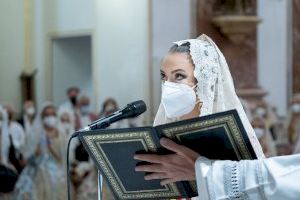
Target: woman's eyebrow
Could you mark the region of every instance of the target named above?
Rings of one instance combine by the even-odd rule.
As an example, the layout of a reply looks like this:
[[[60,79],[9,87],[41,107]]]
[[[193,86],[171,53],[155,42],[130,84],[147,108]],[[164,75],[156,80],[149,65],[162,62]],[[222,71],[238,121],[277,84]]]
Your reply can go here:
[[[173,74],[180,71],[182,72],[186,72],[182,69],[176,69],[171,72]]]

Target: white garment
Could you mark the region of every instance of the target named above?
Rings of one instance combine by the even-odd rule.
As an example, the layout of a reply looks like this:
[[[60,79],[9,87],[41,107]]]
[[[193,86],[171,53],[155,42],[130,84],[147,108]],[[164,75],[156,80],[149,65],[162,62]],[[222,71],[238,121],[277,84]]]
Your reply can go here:
[[[81,128],[88,126],[92,121],[91,120],[90,115],[82,115],[81,113],[80,118],[80,122]]]
[[[201,109],[200,116],[216,113],[233,109],[236,109],[246,130],[251,143],[258,158],[265,158],[262,149],[253,129],[236,94],[232,79],[226,60],[221,52],[214,42],[207,36],[203,34],[197,39],[192,39],[176,42],[177,45],[181,45],[190,42],[190,54],[195,66],[194,75],[197,80],[197,95],[203,103]],[[158,125],[176,121],[180,119],[171,119],[166,117],[164,107],[160,104],[157,114],[154,121],[154,125]]]
[[[34,124],[33,122],[31,123],[27,115],[24,115],[23,117],[24,125],[25,139],[25,143],[22,149],[22,153],[25,159],[29,159],[29,158],[34,153],[34,149],[30,147],[35,144],[34,140],[35,142],[36,133],[34,133],[33,124]]]
[[[229,161],[212,161],[200,156],[197,160],[195,166],[199,200],[213,200],[234,199],[238,199],[242,200],[246,199],[265,200],[300,200],[300,189],[299,185],[300,177],[300,154],[296,155],[286,156],[257,160]]]
[[[2,117],[2,120],[0,128],[1,128],[0,133],[0,139],[1,143],[0,144],[1,158],[0,162],[1,162],[4,164],[8,164],[9,144],[10,145],[9,137],[8,126],[8,115],[6,110],[0,105],[0,113]]]
[[[8,128],[9,136],[10,134],[12,138],[12,142],[16,150],[20,152],[21,149],[25,143],[25,135],[24,131],[22,127],[19,123],[13,121],[11,122],[10,123]]]
[[[71,124],[75,126],[76,114],[76,110],[73,106],[71,102],[68,101],[60,105],[58,111],[58,115],[59,115],[66,112],[69,115]]]
[[[65,102],[59,106],[59,110],[69,110],[73,111],[74,109],[74,108],[71,102],[69,101],[67,101]]]

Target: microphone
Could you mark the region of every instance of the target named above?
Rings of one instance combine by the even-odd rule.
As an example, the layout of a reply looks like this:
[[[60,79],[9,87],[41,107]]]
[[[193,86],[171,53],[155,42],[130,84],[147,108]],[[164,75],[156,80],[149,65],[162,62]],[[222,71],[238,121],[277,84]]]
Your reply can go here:
[[[115,122],[126,118],[133,118],[138,116],[146,111],[147,109],[145,102],[141,100],[139,100],[131,103],[127,104],[127,106],[121,110],[119,110],[106,117],[104,117],[93,122],[86,127],[83,128],[79,130],[79,132],[84,131],[94,130],[106,128]]]

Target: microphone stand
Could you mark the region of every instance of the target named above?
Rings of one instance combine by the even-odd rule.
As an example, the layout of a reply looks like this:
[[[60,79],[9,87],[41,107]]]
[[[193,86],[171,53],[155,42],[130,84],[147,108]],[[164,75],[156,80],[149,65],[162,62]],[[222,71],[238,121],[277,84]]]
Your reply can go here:
[[[97,189],[98,187],[98,200],[102,200],[103,196],[103,177],[98,169],[98,182],[97,187],[98,185]]]
[[[68,181],[67,180],[68,185],[68,200],[70,200],[70,181],[69,160],[69,151],[71,140],[76,137],[77,137],[80,132],[88,131],[91,130],[104,129],[110,126],[111,124],[124,118],[132,117],[136,117],[146,111],[146,107],[145,103],[141,100],[140,101],[136,101],[129,104],[124,109],[120,111],[116,111],[116,112],[107,117],[102,118],[93,122],[89,125],[86,127],[79,130],[72,134],[71,138],[69,140],[67,150],[67,171],[68,177],[67,175]],[[103,188],[103,177],[98,169],[97,177],[98,175],[97,180],[98,200],[102,200]]]

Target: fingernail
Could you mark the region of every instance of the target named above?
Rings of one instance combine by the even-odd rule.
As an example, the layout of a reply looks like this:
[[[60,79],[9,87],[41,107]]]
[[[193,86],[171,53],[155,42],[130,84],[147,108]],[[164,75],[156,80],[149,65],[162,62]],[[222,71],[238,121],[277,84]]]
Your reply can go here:
[[[135,171],[139,171],[141,169],[139,167],[135,167]]]

